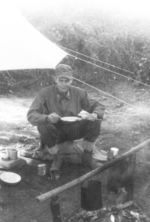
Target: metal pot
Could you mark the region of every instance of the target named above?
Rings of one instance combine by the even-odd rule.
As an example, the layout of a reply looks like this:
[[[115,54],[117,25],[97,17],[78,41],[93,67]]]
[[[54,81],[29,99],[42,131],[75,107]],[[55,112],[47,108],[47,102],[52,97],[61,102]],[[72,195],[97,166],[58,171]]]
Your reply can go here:
[[[97,180],[90,180],[83,182],[81,185],[81,208],[86,210],[88,211],[92,211],[97,210],[101,208],[102,208],[102,197],[101,186],[101,182]]]

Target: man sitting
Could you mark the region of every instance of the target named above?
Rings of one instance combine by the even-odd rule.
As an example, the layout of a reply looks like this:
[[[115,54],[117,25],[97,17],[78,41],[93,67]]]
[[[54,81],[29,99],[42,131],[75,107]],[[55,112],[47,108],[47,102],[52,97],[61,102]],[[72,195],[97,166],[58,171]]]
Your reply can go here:
[[[77,153],[84,158],[85,156],[87,161],[92,168],[95,168],[100,165],[93,156],[93,152],[95,148],[95,143],[100,133],[101,121],[105,110],[104,106],[100,104],[97,100],[91,98],[85,90],[78,87],[72,86],[73,78],[73,71],[71,67],[67,65],[63,64],[59,64],[56,68],[54,78],[55,84],[51,86],[45,88],[38,93],[31,106],[27,114],[27,119],[32,125],[36,126],[41,136],[41,150],[37,151],[37,153],[43,152],[46,150],[54,157],[52,165],[50,171],[59,170],[62,163],[62,153]],[[78,117],[77,121],[71,122],[64,121],[62,117],[70,117]]]

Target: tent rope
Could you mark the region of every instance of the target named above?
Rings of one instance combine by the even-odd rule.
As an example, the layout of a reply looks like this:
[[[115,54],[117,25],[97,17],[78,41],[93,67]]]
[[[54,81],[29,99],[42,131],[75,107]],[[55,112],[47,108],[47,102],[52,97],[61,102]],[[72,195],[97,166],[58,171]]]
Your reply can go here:
[[[123,103],[128,105],[134,108],[137,108],[135,106],[127,102],[126,102],[123,100],[111,95],[111,94],[105,92],[87,83],[82,81],[77,78],[73,77],[74,79],[92,88],[102,93],[107,95],[108,96],[120,101],[120,102],[124,102]]]
[[[89,58],[95,61],[97,61],[104,64],[111,66],[114,68],[116,68],[129,73],[132,74],[133,74],[135,73],[128,70],[124,69],[121,68],[106,62],[104,62],[98,59],[93,58],[89,56],[83,54],[75,51],[63,46],[57,45],[60,47],[67,50],[77,54],[80,55],[85,56],[83,57]]]
[[[85,62],[92,65],[105,70],[117,75],[118,75],[125,78],[129,80],[132,80],[136,82],[146,86],[150,88],[150,85],[148,85],[142,82],[131,78],[132,77],[127,77],[121,74],[114,71],[108,69],[100,66],[93,63],[80,58],[79,58],[76,56],[69,54],[67,54],[75,58]]]

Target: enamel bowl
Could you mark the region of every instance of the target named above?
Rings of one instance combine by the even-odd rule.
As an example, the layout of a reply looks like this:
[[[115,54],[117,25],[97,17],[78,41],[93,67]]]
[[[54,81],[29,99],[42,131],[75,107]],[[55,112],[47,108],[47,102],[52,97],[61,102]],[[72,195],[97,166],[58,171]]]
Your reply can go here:
[[[0,179],[4,182],[11,185],[14,185],[20,182],[21,180],[21,176],[15,173],[11,172],[5,172],[0,175]]]

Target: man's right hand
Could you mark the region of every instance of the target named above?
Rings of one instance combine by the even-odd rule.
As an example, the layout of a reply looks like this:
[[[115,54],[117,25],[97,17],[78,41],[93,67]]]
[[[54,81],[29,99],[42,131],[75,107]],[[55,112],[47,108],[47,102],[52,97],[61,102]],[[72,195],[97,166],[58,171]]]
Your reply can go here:
[[[59,115],[55,113],[50,113],[52,114],[48,115],[48,117],[47,117],[50,122],[53,123],[57,123],[60,118],[60,116]]]

